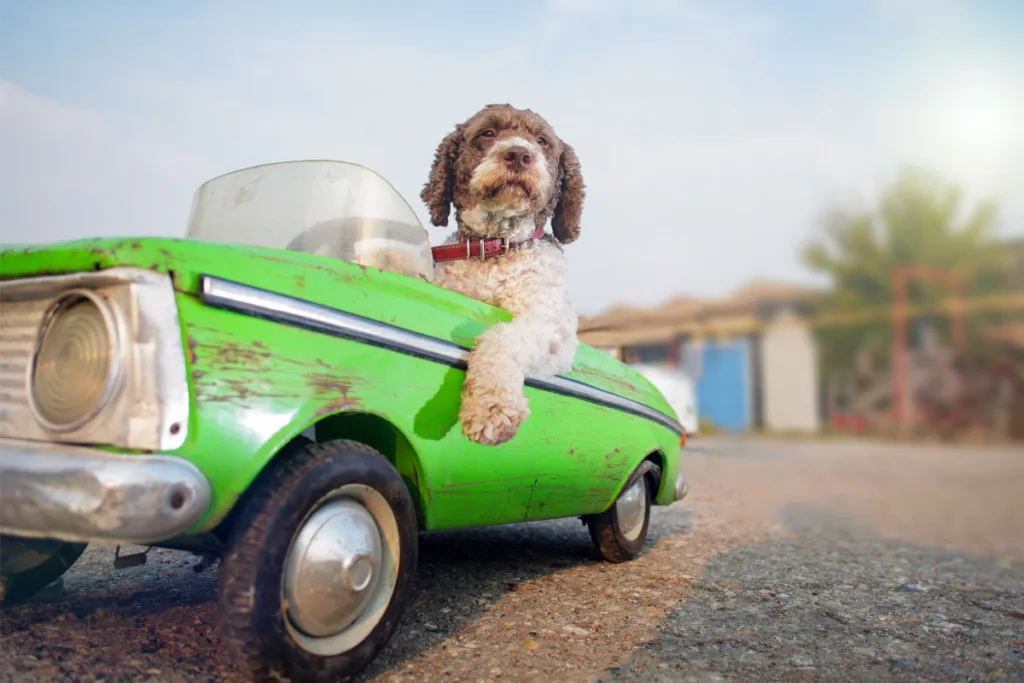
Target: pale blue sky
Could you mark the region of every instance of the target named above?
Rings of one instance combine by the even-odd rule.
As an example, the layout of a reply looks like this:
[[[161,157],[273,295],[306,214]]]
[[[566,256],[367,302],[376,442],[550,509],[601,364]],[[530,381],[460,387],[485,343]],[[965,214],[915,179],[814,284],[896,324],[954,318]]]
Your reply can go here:
[[[1003,198],[1003,232],[1024,235],[1024,2],[1017,0],[538,0],[518,3],[426,2],[151,2],[0,0],[0,242],[27,242],[109,234],[182,235],[193,191],[206,178],[248,165],[294,158],[339,158],[369,165],[391,180],[428,222],[417,196],[439,139],[484,103],[503,101],[540,111],[579,152],[589,189],[581,240],[568,248],[572,293],[581,311],[592,312],[618,302],[650,304],[680,293],[718,296],[757,276],[808,281],[795,253],[828,201],[869,202],[904,162],[929,165],[964,185],[972,195]],[[432,240],[447,233],[430,227]]]

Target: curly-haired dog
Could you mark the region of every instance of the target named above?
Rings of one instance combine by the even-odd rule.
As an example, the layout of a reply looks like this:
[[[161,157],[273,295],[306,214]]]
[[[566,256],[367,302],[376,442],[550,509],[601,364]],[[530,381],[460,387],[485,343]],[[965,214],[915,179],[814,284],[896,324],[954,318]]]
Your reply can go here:
[[[463,433],[478,444],[497,445],[510,440],[530,413],[523,387],[525,375],[550,376],[571,370],[577,347],[577,318],[566,288],[563,246],[577,239],[585,193],[579,161],[573,148],[560,139],[541,115],[507,105],[488,105],[445,137],[437,149],[428,180],[421,193],[435,226],[447,226],[451,205],[455,205],[457,230],[444,244],[433,249],[436,264],[435,283],[510,312],[511,322],[497,324],[479,336],[469,356],[459,415]],[[544,233],[545,224],[550,217],[553,235]]]

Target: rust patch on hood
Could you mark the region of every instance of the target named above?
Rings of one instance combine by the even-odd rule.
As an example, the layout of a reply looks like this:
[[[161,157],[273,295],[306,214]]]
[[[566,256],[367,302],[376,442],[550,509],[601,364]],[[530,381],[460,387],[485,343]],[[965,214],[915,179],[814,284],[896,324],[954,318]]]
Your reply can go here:
[[[189,335],[186,341],[189,363],[194,366],[197,362],[198,358],[196,353],[196,349],[199,345],[195,338]]]
[[[334,375],[320,372],[307,374],[308,386],[313,390],[313,394],[317,402],[323,402],[316,414],[317,418],[343,411],[362,408],[363,404],[358,398],[352,395],[353,389],[351,381]]]

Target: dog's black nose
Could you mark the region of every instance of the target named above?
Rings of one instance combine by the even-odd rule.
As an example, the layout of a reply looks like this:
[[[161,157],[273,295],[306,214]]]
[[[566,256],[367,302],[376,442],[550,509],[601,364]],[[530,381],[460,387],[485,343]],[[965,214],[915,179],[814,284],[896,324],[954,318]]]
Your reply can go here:
[[[513,146],[505,150],[503,157],[507,168],[514,171],[519,171],[529,166],[532,162],[532,156],[526,148],[521,146]]]

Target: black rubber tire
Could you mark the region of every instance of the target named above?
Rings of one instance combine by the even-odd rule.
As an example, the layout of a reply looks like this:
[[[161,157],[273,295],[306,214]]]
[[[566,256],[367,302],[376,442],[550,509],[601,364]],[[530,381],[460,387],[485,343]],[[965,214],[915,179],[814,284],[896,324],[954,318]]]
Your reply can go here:
[[[86,550],[88,544],[74,543],[63,543],[55,553],[40,564],[16,573],[4,573],[0,579],[2,583],[2,597],[0,604],[9,605],[28,600],[64,575]],[[12,550],[12,546],[21,545],[21,541],[7,536],[3,542],[5,554],[18,551]]]
[[[646,488],[644,519],[641,531],[637,538],[631,541],[624,536],[619,525],[614,503],[606,510],[598,514],[585,516],[583,520],[587,527],[593,543],[601,557],[606,561],[612,563],[620,563],[633,560],[638,556],[645,544],[651,517],[652,478],[643,473],[638,475],[645,478]],[[620,495],[629,489],[636,481],[635,476],[631,476],[623,487]]]
[[[257,479],[246,494],[232,529],[219,571],[218,600],[222,615],[221,634],[236,662],[256,681],[284,680],[332,683],[354,676],[366,668],[392,636],[412,593],[418,558],[417,512],[403,479],[387,459],[372,448],[356,442],[339,440],[317,444],[303,438],[293,441]],[[380,621],[359,645],[340,655],[325,657],[312,654],[301,647],[288,632],[281,595],[282,575],[291,540],[299,524],[323,496],[350,482],[371,486],[387,500],[396,518],[399,533],[400,557],[394,594]]]

